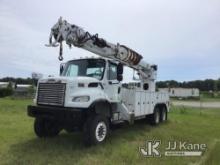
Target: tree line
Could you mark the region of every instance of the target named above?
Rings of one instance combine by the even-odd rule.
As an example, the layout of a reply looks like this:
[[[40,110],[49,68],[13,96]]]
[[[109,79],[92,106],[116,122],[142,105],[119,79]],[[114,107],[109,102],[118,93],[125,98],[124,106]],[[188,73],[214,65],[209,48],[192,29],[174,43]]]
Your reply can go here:
[[[218,80],[210,79],[200,80],[188,81],[180,82],[173,80],[162,81],[158,81],[156,84],[157,88],[171,88],[175,87],[190,88],[197,88],[202,91],[219,91],[220,89],[220,77]],[[0,78],[0,82],[13,82],[17,84],[30,84],[35,85],[37,84],[37,80],[32,78],[19,78],[7,77],[3,77],[5,78]]]
[[[16,84],[25,84],[36,85],[37,84],[37,80],[32,78],[27,77],[29,78],[21,78],[7,77],[3,77],[5,78],[0,78],[0,82],[12,82]]]
[[[157,88],[171,88],[175,87],[190,88],[197,88],[201,91],[219,91],[220,89],[220,78],[217,80],[211,79],[199,80],[179,82],[174,80],[162,81],[158,81],[157,84],[156,82]]]

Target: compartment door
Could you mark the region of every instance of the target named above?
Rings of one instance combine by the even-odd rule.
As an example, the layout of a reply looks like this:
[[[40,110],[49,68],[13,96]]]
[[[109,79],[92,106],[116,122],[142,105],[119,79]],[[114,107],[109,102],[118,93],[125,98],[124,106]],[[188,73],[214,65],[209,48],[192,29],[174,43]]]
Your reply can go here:
[[[141,115],[145,115],[146,106],[145,108],[146,100],[146,95],[145,97],[146,93],[144,92],[140,92],[141,100],[140,104],[141,102],[140,109],[141,112],[140,113]]]
[[[150,92],[146,92],[145,95],[145,113],[146,115],[151,114],[151,105],[150,107],[151,103],[151,93]]]
[[[135,93],[135,116],[140,116],[141,114],[141,92],[137,91]]]

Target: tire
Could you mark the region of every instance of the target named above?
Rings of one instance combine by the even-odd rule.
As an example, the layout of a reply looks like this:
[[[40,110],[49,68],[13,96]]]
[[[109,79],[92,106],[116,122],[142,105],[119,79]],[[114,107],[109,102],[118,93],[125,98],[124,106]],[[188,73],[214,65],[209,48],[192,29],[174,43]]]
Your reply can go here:
[[[155,107],[154,112],[151,116],[151,124],[154,125],[158,125],[160,122],[160,111],[159,107]]]
[[[53,137],[59,134],[60,130],[62,130],[58,127],[60,126],[55,122],[57,121],[46,119],[40,118],[36,118],[34,124],[34,130],[36,135],[41,138],[44,137]]]
[[[106,139],[109,133],[109,123],[107,118],[103,116],[99,115],[97,115],[88,118],[84,125],[83,132],[83,140],[85,145],[88,146],[99,144],[104,142]]]
[[[161,110],[160,116],[160,120],[161,122],[165,122],[167,119],[167,111],[165,107],[164,106]]]

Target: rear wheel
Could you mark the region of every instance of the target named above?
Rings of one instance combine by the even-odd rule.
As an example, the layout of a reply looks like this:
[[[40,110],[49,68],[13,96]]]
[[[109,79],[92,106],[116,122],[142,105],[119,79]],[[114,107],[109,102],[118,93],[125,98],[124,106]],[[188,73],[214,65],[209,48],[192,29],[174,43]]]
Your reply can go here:
[[[106,117],[99,115],[95,115],[97,116],[89,117],[88,119],[84,125],[83,132],[83,137],[85,145],[93,145],[98,144],[104,142],[107,136],[108,136],[109,128],[109,123]]]
[[[154,112],[151,116],[151,124],[154,125],[158,125],[160,121],[160,111],[158,107],[155,107]]]
[[[42,137],[53,137],[59,134],[60,130],[58,123],[56,121],[47,119],[40,118],[36,118],[34,124],[34,130],[36,135],[41,138]]]
[[[161,122],[165,122],[167,119],[167,111],[165,107],[164,106],[161,110],[160,119]]]

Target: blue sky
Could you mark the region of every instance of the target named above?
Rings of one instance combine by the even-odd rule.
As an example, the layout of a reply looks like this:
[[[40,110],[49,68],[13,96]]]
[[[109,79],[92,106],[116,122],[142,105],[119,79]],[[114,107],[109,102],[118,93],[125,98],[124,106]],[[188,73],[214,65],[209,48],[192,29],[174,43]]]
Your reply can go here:
[[[47,75],[57,75],[59,70],[58,52],[58,48],[48,48],[43,45],[48,42],[49,30],[57,21],[57,19],[61,16],[69,22],[80,26],[92,33],[99,33],[99,36],[104,38],[110,42],[115,43],[119,42],[132,48],[144,56],[144,60],[158,65],[158,80],[168,80],[172,79],[180,81],[186,81],[200,79],[212,78],[216,79],[220,77],[220,0],[156,0],[132,0],[120,1],[116,0],[106,1],[101,0],[59,1],[52,0],[44,1],[19,0],[19,3],[14,1],[0,0],[0,77],[10,76],[19,77],[30,77],[32,72],[38,72]],[[86,56],[91,56],[92,54],[78,48],[69,49],[66,45],[64,48],[64,60]],[[127,78],[132,73],[126,73]]]

